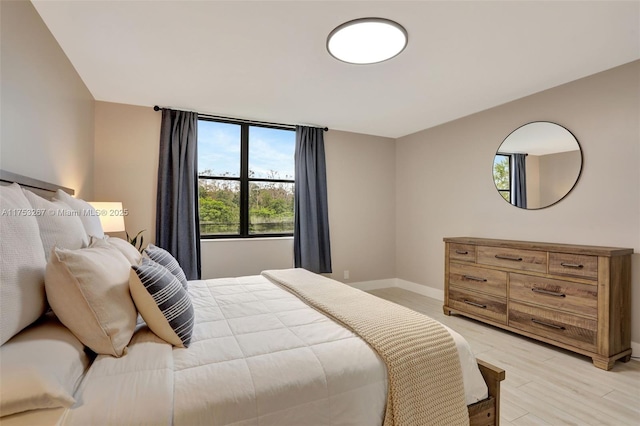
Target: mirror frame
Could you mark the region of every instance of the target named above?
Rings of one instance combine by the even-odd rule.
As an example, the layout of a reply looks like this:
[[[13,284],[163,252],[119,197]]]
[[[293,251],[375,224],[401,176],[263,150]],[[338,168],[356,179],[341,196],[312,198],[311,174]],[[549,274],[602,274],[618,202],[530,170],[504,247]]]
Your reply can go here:
[[[512,131],[505,137],[492,157],[492,172],[491,174],[494,187],[500,198],[505,202],[511,206],[523,210],[541,210],[555,205],[564,199],[573,191],[581,177],[584,164],[584,156],[581,144],[576,136],[569,129],[562,125],[555,122],[543,120],[536,120],[521,125]],[[502,196],[496,184],[494,174],[494,165],[496,156],[500,153],[500,149],[506,140],[514,133],[524,127],[536,123],[546,123],[555,125],[562,128],[571,135],[577,144],[580,157],[580,166],[574,182],[564,195],[552,203],[541,207],[531,207],[533,208],[516,206]]]

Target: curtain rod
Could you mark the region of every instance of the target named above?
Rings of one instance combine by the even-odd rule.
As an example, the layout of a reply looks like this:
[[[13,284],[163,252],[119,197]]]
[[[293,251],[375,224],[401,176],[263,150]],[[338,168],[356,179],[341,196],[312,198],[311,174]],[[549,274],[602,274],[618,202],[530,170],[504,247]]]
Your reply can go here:
[[[217,119],[231,121],[262,125],[269,126],[287,127],[295,130],[296,125],[270,122],[266,122],[254,120],[241,119],[237,118],[206,114],[197,113],[199,114],[197,115],[207,118]],[[159,111],[166,108],[160,107],[156,105],[153,107],[154,111]],[[329,131],[328,127],[308,126],[311,127],[320,128],[325,131]]]

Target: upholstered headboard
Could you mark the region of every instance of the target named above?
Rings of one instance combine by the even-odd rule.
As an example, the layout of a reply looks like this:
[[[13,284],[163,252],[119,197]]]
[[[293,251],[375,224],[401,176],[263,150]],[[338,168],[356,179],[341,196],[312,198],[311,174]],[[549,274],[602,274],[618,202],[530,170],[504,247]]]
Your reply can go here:
[[[0,185],[8,185],[14,182],[45,198],[49,199],[55,194],[58,189],[60,189],[71,195],[74,195],[75,191],[69,188],[39,180],[7,171],[3,170],[0,170]]]

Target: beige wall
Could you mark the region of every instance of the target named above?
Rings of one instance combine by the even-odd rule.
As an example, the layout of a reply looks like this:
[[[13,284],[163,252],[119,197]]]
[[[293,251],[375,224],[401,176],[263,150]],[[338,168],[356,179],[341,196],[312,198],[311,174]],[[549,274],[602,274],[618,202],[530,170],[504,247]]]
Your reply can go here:
[[[537,156],[529,154],[526,158],[526,177],[527,199],[527,204],[531,206],[540,206],[541,191],[540,184],[541,186],[540,177],[540,156]]]
[[[632,280],[632,340],[640,343],[640,217],[640,60],[621,67],[576,81],[467,117],[399,139],[396,148],[397,251],[396,274],[398,278],[439,289],[443,289],[444,275],[443,236],[469,236],[613,246],[634,248]],[[502,140],[514,129],[526,122],[544,120],[556,122],[571,130],[576,136],[583,150],[584,163],[580,180],[568,197],[550,208],[532,211],[515,208],[502,200],[495,189],[491,175],[493,157]]]
[[[579,151],[570,151],[566,152],[545,155],[539,157],[540,200],[540,205],[547,206],[556,202],[564,196],[574,185],[581,169],[581,157]]]
[[[394,191],[395,185],[394,139],[390,139],[330,130],[325,136],[331,238],[334,278],[343,280],[343,270],[350,270],[350,282],[394,278],[395,222]],[[95,199],[102,201],[122,201],[129,214],[125,220],[129,234],[146,228],[145,239],[150,242],[155,238],[155,208],[159,138],[161,114],[150,108],[102,102],[96,102],[95,113]],[[285,238],[273,240],[266,239],[202,241],[202,264],[203,278],[257,274],[262,270],[291,267],[293,263],[293,240]]]
[[[393,139],[353,133],[330,130],[325,135],[329,213],[333,271],[332,278],[346,282],[356,282],[391,278],[395,277],[395,171],[395,144]],[[350,280],[343,279],[345,270],[349,270]]]
[[[394,202],[395,180],[395,147],[393,139],[331,130],[324,134],[326,155],[329,214],[333,272],[330,277],[345,282],[357,282],[383,279],[395,277],[395,211]],[[293,238],[278,239],[202,240],[202,266],[203,278],[247,275],[256,274],[265,269],[289,268],[293,266]],[[349,271],[349,279],[344,279],[344,270]]]
[[[76,196],[91,198],[93,194],[93,116],[94,99],[30,2],[26,1],[1,1],[0,5],[1,25],[0,91],[1,95],[0,167],[5,170],[76,189]]]
[[[441,290],[443,286],[443,236],[472,236],[631,247],[640,253],[640,62],[635,62],[440,126],[395,140],[332,130],[325,134],[334,279],[351,282],[396,278]],[[155,204],[160,114],[148,108],[95,101],[36,12],[30,2],[1,1],[1,111],[0,168],[73,188],[85,199],[122,201],[130,213],[125,222],[131,234],[146,228],[146,241],[153,241],[155,233]],[[536,120],[556,121],[571,130],[581,143],[585,163],[579,183],[567,198],[549,209],[526,211],[507,205],[496,192],[491,176],[492,160],[498,145],[515,127]],[[286,267],[293,260],[291,239],[205,242],[202,247],[205,277],[257,273],[260,269]],[[632,339],[640,343],[640,254],[634,255]],[[343,280],[343,271],[350,271],[350,280]]]
[[[143,235],[146,242],[155,242],[155,222],[157,175],[158,169],[161,114],[150,107],[143,107],[103,102],[95,102],[95,201],[121,201],[128,214],[125,218],[125,225],[128,233],[134,235],[144,229]]]

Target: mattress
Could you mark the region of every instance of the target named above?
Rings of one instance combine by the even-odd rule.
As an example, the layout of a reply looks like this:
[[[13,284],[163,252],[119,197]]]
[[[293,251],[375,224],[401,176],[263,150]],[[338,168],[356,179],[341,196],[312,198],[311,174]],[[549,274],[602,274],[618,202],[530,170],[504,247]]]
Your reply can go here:
[[[262,276],[195,281],[188,283],[197,319],[191,345],[188,349],[172,347],[159,339],[144,326],[137,331],[125,357],[98,356],[74,396],[78,402],[73,408],[52,413],[49,417],[60,416],[60,424],[77,425],[95,424],[256,425],[381,425],[384,414],[387,388],[387,373],[383,362],[364,341]],[[460,335],[451,331],[459,351],[467,403],[471,404],[487,397],[487,389],[468,344]]]

